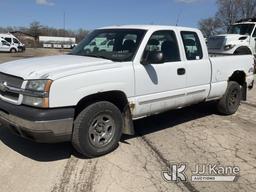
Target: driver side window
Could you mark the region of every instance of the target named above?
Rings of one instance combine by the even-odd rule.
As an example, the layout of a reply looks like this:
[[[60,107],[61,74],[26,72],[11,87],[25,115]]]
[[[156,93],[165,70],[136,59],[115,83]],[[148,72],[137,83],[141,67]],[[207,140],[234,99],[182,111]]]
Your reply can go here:
[[[13,38],[13,42],[17,44],[19,44],[19,41],[17,39]]]
[[[153,33],[148,42],[144,51],[142,60],[147,60],[147,57],[151,54],[155,52],[160,52],[162,53],[164,58],[164,62],[173,62],[180,61],[180,54],[178,45],[175,33],[172,31],[166,30],[162,30],[164,31],[158,31],[154,33]]]

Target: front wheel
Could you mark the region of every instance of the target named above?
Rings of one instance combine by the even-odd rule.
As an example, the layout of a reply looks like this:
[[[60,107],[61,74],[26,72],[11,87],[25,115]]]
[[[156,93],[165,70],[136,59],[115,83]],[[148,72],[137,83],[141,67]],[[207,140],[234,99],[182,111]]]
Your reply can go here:
[[[228,86],[226,92],[220,100],[219,100],[217,108],[220,113],[225,115],[229,115],[233,114],[237,111],[241,101],[242,93],[240,85],[237,82],[231,81],[228,84]]]
[[[95,157],[103,155],[108,153],[112,151],[116,148],[121,137],[122,131],[123,120],[122,119],[122,115],[120,111],[116,106],[109,102],[103,101],[97,102],[92,104],[87,107],[79,114],[75,120],[72,141],[73,146],[78,152],[87,157]]]
[[[16,53],[18,51],[14,48],[11,48],[10,51],[12,53]]]

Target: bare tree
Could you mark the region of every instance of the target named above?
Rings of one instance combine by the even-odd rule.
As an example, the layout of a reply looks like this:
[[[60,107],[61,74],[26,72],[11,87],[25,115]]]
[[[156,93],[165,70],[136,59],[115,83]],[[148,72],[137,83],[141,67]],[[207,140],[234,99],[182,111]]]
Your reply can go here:
[[[221,27],[225,30],[227,30],[228,26],[235,22],[237,20],[241,18],[241,11],[242,7],[241,0],[218,0],[217,2],[218,10],[215,17],[216,19],[219,23]]]
[[[40,36],[42,25],[37,21],[35,21],[31,23],[30,26],[28,30],[29,34],[30,34],[35,37],[35,40],[38,40],[39,34]]]
[[[241,16],[244,18],[248,18],[255,17],[256,5],[256,0],[243,0],[243,1],[241,0],[242,8],[241,12]]]
[[[218,10],[215,16],[210,18],[199,21],[199,27],[205,31],[206,35],[210,34],[211,35],[217,32],[226,32],[229,26],[236,21],[242,19],[247,18],[251,18],[256,16],[256,0],[217,0],[216,5],[217,3]],[[212,30],[212,32],[209,31]]]
[[[219,33],[221,29],[220,26],[219,22],[213,17],[209,17],[211,18],[203,19],[199,22],[199,28],[202,32],[205,37],[207,37],[215,35]]]

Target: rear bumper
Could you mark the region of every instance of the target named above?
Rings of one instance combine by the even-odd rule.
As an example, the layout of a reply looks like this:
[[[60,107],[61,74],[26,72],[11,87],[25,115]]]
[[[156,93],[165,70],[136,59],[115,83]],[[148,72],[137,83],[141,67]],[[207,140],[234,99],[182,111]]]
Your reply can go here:
[[[0,120],[2,124],[10,129],[14,133],[24,138],[38,142],[45,143],[55,143],[69,141],[71,140],[73,126],[74,108],[47,109],[36,109],[31,107],[23,106],[16,106],[5,102],[0,100]]]

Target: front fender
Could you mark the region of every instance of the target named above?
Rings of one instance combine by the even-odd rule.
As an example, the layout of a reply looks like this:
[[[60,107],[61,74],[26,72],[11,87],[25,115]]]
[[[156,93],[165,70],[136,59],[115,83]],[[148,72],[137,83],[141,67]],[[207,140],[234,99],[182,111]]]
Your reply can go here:
[[[76,106],[80,100],[87,96],[95,94],[100,92],[117,91],[121,91],[126,94],[127,97],[130,97],[134,95],[134,74],[131,66],[129,69],[125,67],[120,69],[101,71],[96,71],[88,73],[84,73],[70,76],[58,79],[53,82],[50,91],[49,100],[49,104],[51,108],[59,107]]]

